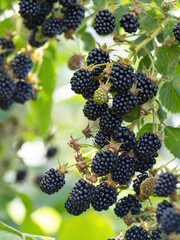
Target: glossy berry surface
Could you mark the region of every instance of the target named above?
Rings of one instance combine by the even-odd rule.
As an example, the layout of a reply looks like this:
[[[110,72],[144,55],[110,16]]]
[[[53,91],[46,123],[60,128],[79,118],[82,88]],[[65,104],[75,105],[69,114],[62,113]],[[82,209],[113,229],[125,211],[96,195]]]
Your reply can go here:
[[[3,73],[0,73],[0,100],[6,100],[4,101],[12,99],[16,86],[15,82],[7,75]]]
[[[138,21],[137,17],[135,17],[131,14],[129,13],[125,13],[122,17],[120,21],[120,24],[122,28],[124,28],[125,31],[129,33],[132,33],[137,31],[137,29],[140,25]]]
[[[148,240],[148,234],[146,230],[145,230],[141,227],[134,226],[132,227],[128,230],[126,231],[125,235],[125,239],[128,240]]]
[[[100,132],[99,130],[95,137],[95,143],[102,148],[107,145],[108,145],[111,137],[109,134],[105,133],[100,130]]]
[[[40,0],[20,0],[19,3],[19,12],[20,14],[23,18],[29,20],[27,19],[32,19],[34,17],[38,16],[39,12],[40,14],[41,5]]]
[[[142,182],[147,178],[148,178],[148,173],[144,172],[146,173],[139,174],[136,178],[136,179],[133,180],[133,188],[137,195],[141,194],[140,193],[140,187]]]
[[[160,222],[162,215],[163,217],[164,211],[168,208],[172,208],[173,206],[171,203],[166,200],[164,200],[158,204],[156,212],[156,217],[158,222]]]
[[[167,208],[164,212],[162,218],[161,216],[161,221],[160,219],[162,230],[163,230],[168,234],[175,232],[176,233],[180,233],[180,213],[178,213],[172,208]]]
[[[64,7],[68,7],[76,5],[77,1],[78,0],[59,0],[59,3]]]
[[[16,86],[13,97],[14,101],[22,104],[26,102],[27,101],[32,99],[33,91],[33,89],[32,85],[26,82],[22,81],[18,81],[16,84]]]
[[[178,23],[174,26],[173,32],[175,37],[179,42],[180,44],[180,22]]]
[[[49,18],[43,23],[42,28],[42,32],[44,35],[45,36],[51,38],[55,37],[56,35],[61,34],[64,30],[64,26],[62,20],[54,17],[51,17]]]
[[[8,56],[14,51],[15,47],[14,42],[12,40],[1,37],[0,38],[0,49],[4,50],[2,51],[4,52],[0,54],[1,59],[2,57],[6,57]]]

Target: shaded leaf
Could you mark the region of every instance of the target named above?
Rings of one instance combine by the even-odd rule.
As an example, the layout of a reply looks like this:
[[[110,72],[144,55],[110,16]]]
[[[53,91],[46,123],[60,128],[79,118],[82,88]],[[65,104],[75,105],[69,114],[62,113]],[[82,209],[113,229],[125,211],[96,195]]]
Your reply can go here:
[[[180,158],[180,146],[179,148],[180,144],[180,128],[174,128],[170,126],[167,126],[164,130],[164,132],[165,136],[166,136],[164,140],[165,144],[165,145],[169,150],[175,157]]]
[[[133,111],[123,116],[122,119],[127,122],[131,122],[139,118],[140,116],[140,106],[137,106]]]

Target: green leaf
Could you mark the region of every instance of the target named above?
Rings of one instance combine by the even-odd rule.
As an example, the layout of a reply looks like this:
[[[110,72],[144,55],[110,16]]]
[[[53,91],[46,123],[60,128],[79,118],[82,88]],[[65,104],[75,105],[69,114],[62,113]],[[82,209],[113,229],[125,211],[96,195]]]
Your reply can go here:
[[[135,44],[138,45],[142,42],[143,42],[147,37],[143,35],[139,37],[134,41]],[[146,43],[146,48],[151,52],[153,49],[153,43],[151,40],[147,45]],[[145,50],[143,49],[141,49],[138,53],[139,58],[141,56],[143,56],[147,54]]]
[[[159,117],[159,119],[163,122],[166,118],[167,120],[167,113],[162,107],[160,103],[158,101],[159,107],[157,113]]]
[[[142,71],[144,66],[145,67],[147,68],[145,69],[149,69],[149,68],[151,64],[151,63],[150,59],[148,55],[145,55],[145,56],[141,58],[140,63],[139,61],[138,71]]]
[[[176,23],[177,25],[178,21],[179,20],[173,19],[167,23],[163,29],[163,35],[165,40],[168,36],[173,37],[174,37],[173,30],[173,29]]]
[[[23,238],[22,238],[17,235],[13,234],[13,233],[1,230],[0,231],[0,240],[23,240]]]
[[[152,123],[148,123],[146,124],[138,131],[137,135],[137,139],[139,139],[139,137],[143,135],[145,133],[149,132],[153,132],[153,124]],[[158,131],[162,130],[161,129],[161,127],[159,124],[158,126]]]
[[[103,8],[105,4],[105,1],[103,0],[93,0],[94,5],[99,8]]]
[[[160,99],[162,106],[166,107],[166,109],[173,113],[179,113],[180,111],[180,106],[179,102],[180,96],[180,86],[173,81],[169,82],[164,83],[160,90]]]
[[[175,157],[180,158],[180,146],[179,148],[180,144],[180,128],[174,128],[170,126],[166,126],[168,127],[165,127],[164,132],[165,136],[166,136],[164,140],[165,144],[165,145]]]
[[[140,106],[137,106],[133,111],[127,114],[122,117],[124,121],[128,122],[132,122],[140,117]]]
[[[85,50],[89,52],[90,51],[95,47],[95,42],[93,36],[89,33],[87,32],[85,32],[81,34],[81,38],[84,43],[84,46]]]
[[[169,48],[159,47],[156,56],[157,58],[156,65],[158,72],[164,76],[171,75],[173,75],[174,72],[178,63],[180,54],[180,49],[178,45],[175,45]]]
[[[158,26],[155,20],[155,17],[151,15],[153,14],[150,14],[154,12],[149,11],[147,12],[145,13],[147,14],[142,14],[139,20],[140,24],[141,29],[142,28],[145,28],[147,30],[156,29]]]

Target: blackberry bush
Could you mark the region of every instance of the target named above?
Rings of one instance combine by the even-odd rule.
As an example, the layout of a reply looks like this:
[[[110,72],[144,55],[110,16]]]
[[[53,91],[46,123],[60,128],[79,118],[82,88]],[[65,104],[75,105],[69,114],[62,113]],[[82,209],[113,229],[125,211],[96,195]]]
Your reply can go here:
[[[108,145],[111,138],[111,136],[109,134],[105,133],[104,132],[100,130],[100,132],[99,130],[95,137],[95,143],[102,148],[107,145]]]
[[[120,24],[122,28],[124,28],[125,31],[129,33],[131,33],[136,32],[139,26],[140,26],[140,22],[139,24],[137,17],[134,17],[133,14],[127,13],[125,13],[122,17],[120,21]]]
[[[145,230],[141,227],[134,226],[132,227],[128,230],[126,231],[125,235],[125,239],[128,240],[148,240],[148,234],[146,230]]]
[[[58,18],[56,18],[52,16],[52,17],[49,18],[43,23],[42,28],[42,33],[47,37],[52,38],[59,34],[61,34],[64,30],[64,25],[62,20]]]
[[[38,16],[38,15],[40,12],[41,8],[41,4],[39,0],[20,0],[19,3],[19,12],[24,19],[28,20]]]
[[[18,81],[16,84],[15,89],[13,96],[14,101],[19,103],[23,104],[27,101],[32,99],[33,92],[33,88],[32,85],[26,82],[22,81]]]

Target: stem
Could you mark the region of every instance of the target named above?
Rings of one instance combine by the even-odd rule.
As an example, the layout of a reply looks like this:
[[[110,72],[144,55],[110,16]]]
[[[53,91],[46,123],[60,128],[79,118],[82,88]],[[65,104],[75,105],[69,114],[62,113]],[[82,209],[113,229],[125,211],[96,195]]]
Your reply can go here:
[[[154,74],[155,70],[155,66],[154,61],[152,57],[151,52],[144,46],[143,48],[146,52],[147,53],[152,65],[152,74]]]
[[[164,127],[168,126],[162,121],[161,121],[156,111],[152,108],[153,113],[155,114],[161,124],[165,125],[164,126]]]

